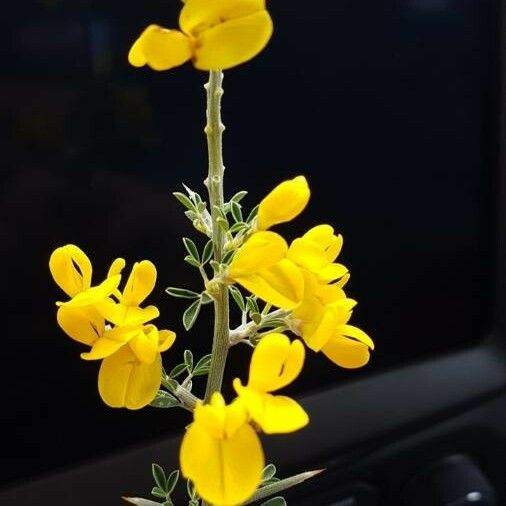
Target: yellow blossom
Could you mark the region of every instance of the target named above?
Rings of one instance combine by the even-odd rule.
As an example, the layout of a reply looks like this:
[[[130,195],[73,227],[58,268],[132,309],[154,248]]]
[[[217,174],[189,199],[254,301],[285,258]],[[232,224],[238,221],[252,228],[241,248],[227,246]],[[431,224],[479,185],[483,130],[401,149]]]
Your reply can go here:
[[[197,405],[194,412],[194,421],[187,430],[182,442],[180,453],[180,462],[182,474],[193,482],[200,497],[216,506],[231,506],[240,504],[250,498],[260,484],[264,461],[264,456],[261,444],[257,434],[253,428],[247,421],[247,415],[242,405],[238,401],[226,406],[221,393],[215,392],[209,405]]]
[[[306,271],[304,276],[305,280],[305,293],[303,302],[293,311],[294,329],[297,334],[301,336],[309,348],[317,352],[322,351],[331,361],[344,368],[357,368],[366,364],[369,360],[370,355],[369,350],[374,348],[374,343],[366,333],[357,327],[348,324],[352,314],[352,310],[357,301],[347,298],[342,288],[348,278],[347,274],[338,283],[330,284],[321,284],[314,275]]]
[[[320,281],[325,283],[336,280],[344,276],[347,272],[347,268],[340,264],[334,262],[342,249],[343,239],[341,235],[334,235],[334,229],[329,225],[323,224],[312,228],[300,238],[295,239],[291,244],[286,256],[300,267],[316,275]]]
[[[292,432],[301,428],[307,424],[309,420],[308,415],[298,403],[289,397],[276,395],[270,393],[290,384],[299,374],[303,367],[305,351],[301,341],[297,340],[290,342],[289,338],[283,334],[271,333],[262,338],[253,353],[250,365],[249,378],[247,385],[243,386],[238,378],[234,380],[233,385],[241,401],[245,406],[251,417],[266,434]]]
[[[130,63],[137,67],[148,65],[155,71],[167,70],[180,65],[191,59],[196,68],[202,70],[223,70],[236,66],[253,58],[266,46],[272,34],[273,28],[271,17],[265,8],[265,0],[187,0],[180,14],[179,20],[180,30],[167,29],[156,25],[149,25],[131,47],[128,57]]]
[[[304,282],[302,272],[293,262],[285,258],[288,248],[285,240],[278,234],[268,231],[262,231],[252,234],[244,244],[237,251],[229,267],[228,277],[237,282],[252,293],[268,303],[281,308],[291,309],[298,305],[303,298]]]
[[[94,287],[90,287],[92,267],[88,257],[77,246],[67,245],[54,251],[50,260],[50,269],[56,282],[72,298],[69,302],[61,303],[57,313],[57,320],[61,328],[72,338],[91,347],[91,351],[80,354],[84,360],[103,360],[99,374],[99,392],[105,403],[112,407],[126,407],[130,409],[138,409],[152,402],[160,386],[162,369],[160,352],[167,350],[175,340],[175,333],[168,330],[158,330],[154,325],[145,323],[159,315],[155,306],[137,307],[152,291],[156,278],[156,269],[150,261],[143,261],[135,264],[122,293],[117,288],[121,271],[125,264],[124,259],[116,259],[109,270],[107,280],[115,279],[107,290],[98,290]],[[113,301],[113,296],[117,298],[118,302]],[[105,282],[98,286],[105,286]]]
[[[257,228],[260,230],[266,230],[277,224],[290,221],[300,214],[306,206],[310,197],[310,191],[305,176],[297,176],[296,178],[282,182],[273,189],[259,204],[257,219]]]

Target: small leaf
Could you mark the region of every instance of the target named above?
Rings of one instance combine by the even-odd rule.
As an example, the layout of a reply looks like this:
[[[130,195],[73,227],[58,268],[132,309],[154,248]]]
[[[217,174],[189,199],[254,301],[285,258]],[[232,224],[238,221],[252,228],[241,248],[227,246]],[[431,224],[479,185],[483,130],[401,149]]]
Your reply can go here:
[[[262,486],[265,486],[273,484],[278,482],[281,481],[280,479],[276,477],[269,478],[271,479],[262,482]]]
[[[250,316],[254,323],[258,325],[260,324],[262,320],[262,316],[258,313],[252,313],[254,312],[250,313]]]
[[[197,204],[197,210],[199,213],[203,213],[206,208],[207,204],[205,201],[202,201]]]
[[[182,363],[177,365],[170,371],[169,376],[171,378],[175,378],[179,376],[184,372],[187,371],[187,365],[184,363]]]
[[[231,295],[238,307],[242,312],[244,312],[246,307],[245,304],[244,299],[242,294],[238,288],[232,285],[229,286],[229,291]]]
[[[189,372],[191,372],[193,368],[193,355],[191,351],[189,350],[184,350],[184,363],[185,363],[187,367]]]
[[[150,494],[158,498],[165,499],[166,497],[166,493],[161,488],[157,487],[153,487]]]
[[[187,480],[187,492],[189,496],[191,499],[195,499],[196,497],[196,490],[194,485],[192,481],[191,480]]]
[[[152,401],[151,400],[150,406],[158,408],[168,408],[177,407],[181,405],[178,399],[171,394],[165,391],[160,390]],[[162,489],[161,485],[159,485]],[[156,482],[156,477],[155,480]]]
[[[249,296],[251,297],[247,297],[247,306],[248,310],[252,313],[260,313],[260,311],[257,303],[255,297]]]
[[[229,224],[227,219],[226,218],[218,217],[216,221],[220,227],[224,232],[227,232],[229,229]]]
[[[184,206],[188,209],[190,210],[194,210],[194,206],[190,199],[184,194],[180,192],[173,192],[174,197]]]
[[[279,496],[277,496],[265,502],[261,503],[261,505],[259,506],[285,506],[287,505],[286,501],[283,497]]]
[[[142,498],[130,497],[122,497],[122,499],[131,504],[133,504],[136,506],[160,506],[160,503],[146,499]]]
[[[256,217],[258,213],[259,204],[252,209],[247,218],[246,221],[249,224],[253,223],[252,222]]]
[[[242,222],[237,222],[230,227],[229,232],[234,233],[238,232],[249,227],[250,226],[246,223]]]
[[[208,241],[205,246],[202,255],[201,264],[203,265],[207,263],[212,257],[213,253],[213,245],[212,241]]]
[[[193,211],[185,211],[185,215],[189,220],[193,222],[194,220],[198,219],[198,215]]]
[[[201,299],[201,303],[204,305],[211,303],[214,299],[206,292],[202,292],[200,295]]]
[[[163,468],[159,465],[153,462],[152,467],[152,474],[155,482],[161,490],[163,492],[165,492],[167,484],[165,474]]]
[[[233,251],[229,251],[223,256],[222,261],[223,264],[229,264],[233,257],[235,253],[235,251],[231,250]]]
[[[183,315],[183,323],[184,327],[187,331],[191,329],[195,322],[197,318],[200,311],[201,305],[201,301],[202,300],[198,299],[189,306],[186,310]]]
[[[166,291],[166,293],[174,297],[181,298],[187,298],[189,299],[196,298],[200,297],[200,294],[187,289],[174,287],[167,287],[165,291]]]
[[[190,239],[185,237],[184,239],[183,237],[183,242],[186,249],[190,256],[191,257],[196,261],[199,266],[200,264],[200,259],[199,255],[198,250],[194,242]]]
[[[178,383],[173,379],[166,376],[167,377],[162,377],[162,384],[167,388],[172,391],[174,391],[177,389]]]
[[[198,268],[200,267],[200,262],[196,261],[194,258],[189,255],[185,257],[184,260],[191,265]]]
[[[243,190],[236,193],[230,200],[238,203],[246,196],[248,192]]]
[[[177,484],[180,474],[179,470],[175,469],[177,470],[172,471],[167,478],[167,485],[166,489],[168,494],[171,494],[175,488]]]
[[[275,476],[276,472],[276,466],[273,464],[269,464],[263,469],[262,476],[262,481],[266,481],[269,480]]]
[[[174,502],[173,504],[172,500],[169,499],[165,501],[162,504],[162,506],[174,506]]]
[[[231,212],[233,219],[234,217],[235,222],[242,222],[243,218],[240,204],[234,201],[231,201]]]
[[[193,376],[201,376],[206,374],[210,371],[209,370],[211,359],[211,355],[210,354],[203,356],[197,363],[193,371]]]

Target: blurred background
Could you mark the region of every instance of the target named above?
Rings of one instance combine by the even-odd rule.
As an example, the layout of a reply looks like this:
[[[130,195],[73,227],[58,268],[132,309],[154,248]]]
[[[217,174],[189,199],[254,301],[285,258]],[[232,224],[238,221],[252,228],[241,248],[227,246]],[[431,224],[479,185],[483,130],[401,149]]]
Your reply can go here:
[[[353,320],[373,337],[377,345],[370,364],[361,371],[341,371],[321,356],[310,354],[305,371],[292,392],[303,394],[476,342],[488,329],[493,266],[497,129],[498,51],[497,0],[321,0],[317,3],[269,1],[276,31],[267,49],[251,62],[225,73],[223,111],[227,196],[247,188],[244,206],[251,208],[278,182],[304,173],[312,189],[312,203],[295,223],[278,228],[291,239],[316,223],[330,223],[346,238],[342,260],[352,272],[348,293],[359,301]],[[121,255],[130,263],[145,258],[154,261],[159,271],[157,290],[148,300],[162,310],[157,325],[178,331],[178,341],[163,359],[168,369],[181,361],[184,348],[191,348],[197,358],[210,351],[210,306],[205,307],[194,330],[186,334],[180,320],[186,304],[163,293],[167,285],[199,288],[199,277],[183,260],[182,235],[196,237],[172,193],[184,183],[202,193],[206,169],[203,86],[207,76],[189,65],[164,73],[130,67],[125,59],[130,45],[149,22],[175,28],[181,4],[176,0],[26,0],[5,6],[0,51],[1,176],[0,181],[0,249],[3,277],[0,287],[3,326],[0,377],[3,392],[0,433],[3,460],[2,487],[94,459],[180,431],[189,421],[185,413],[147,408],[139,412],[112,410],[101,403],[96,385],[99,364],[81,361],[82,347],[65,336],[55,323],[55,301],[63,298],[47,271],[50,251],[65,243],[77,243],[92,259],[97,280],[103,277],[111,260]],[[237,347],[231,352],[229,377],[245,374],[250,349]]]

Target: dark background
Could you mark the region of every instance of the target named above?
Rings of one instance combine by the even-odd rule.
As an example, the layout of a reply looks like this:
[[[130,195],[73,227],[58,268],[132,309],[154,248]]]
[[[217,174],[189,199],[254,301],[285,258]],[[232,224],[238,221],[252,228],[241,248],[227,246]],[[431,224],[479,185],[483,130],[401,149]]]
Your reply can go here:
[[[226,73],[224,99],[226,190],[229,196],[242,188],[250,191],[243,203],[251,207],[279,181],[304,173],[312,187],[312,203],[296,223],[279,229],[291,238],[316,223],[329,222],[346,237],[342,260],[352,271],[349,294],[360,301],[353,321],[370,333],[378,345],[370,364],[362,371],[342,372],[321,356],[311,355],[295,392],[310,392],[378,370],[472,344],[488,331],[493,267],[497,123],[496,104],[498,61],[497,0],[353,0],[281,3],[275,0],[268,5],[275,22],[275,35],[266,50],[251,62]],[[179,237],[193,233],[171,191],[181,190],[181,181],[202,192],[206,166],[203,86],[207,76],[188,65],[163,74],[129,67],[125,56],[133,40],[149,22],[175,27],[180,6],[176,0],[156,1],[29,0],[8,5],[1,37],[0,100],[1,127],[0,249],[4,278],[0,286],[3,319],[1,383],[4,394],[0,428],[4,485],[83,461],[181,429],[189,421],[184,413],[148,408],[138,413],[111,409],[102,404],[95,389],[98,366],[79,359],[83,347],[67,338],[56,325],[54,301],[62,296],[50,278],[47,265],[51,250],[70,241],[80,245],[91,257],[99,280],[114,257],[123,256],[130,263],[143,258],[153,259],[159,270],[158,289],[149,301],[158,305],[162,314],[157,324],[178,331],[178,344],[165,355],[166,368],[180,361],[185,347],[199,356],[210,351],[209,307],[189,335],[179,323],[184,304],[163,294],[166,285],[197,287],[198,277],[183,261],[184,251]],[[249,350],[238,347],[230,355],[231,377],[244,372]]]

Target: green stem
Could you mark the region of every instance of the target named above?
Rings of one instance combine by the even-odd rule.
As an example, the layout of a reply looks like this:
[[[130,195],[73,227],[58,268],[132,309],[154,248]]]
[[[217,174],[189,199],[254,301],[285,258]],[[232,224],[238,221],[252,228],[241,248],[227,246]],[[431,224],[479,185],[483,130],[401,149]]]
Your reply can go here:
[[[209,165],[206,183],[208,190],[212,221],[212,235],[214,259],[218,263],[222,262],[224,242],[224,233],[217,220],[224,203],[223,184],[224,167],[222,153],[222,135],[225,128],[221,120],[221,106],[223,71],[211,71],[209,75],[209,81],[205,86],[207,97],[207,123],[205,129],[207,137]],[[229,346],[229,305],[228,290],[226,284],[220,283],[214,295],[214,311],[215,315],[212,354],[204,402],[208,402],[213,392],[221,390],[224,372]]]

